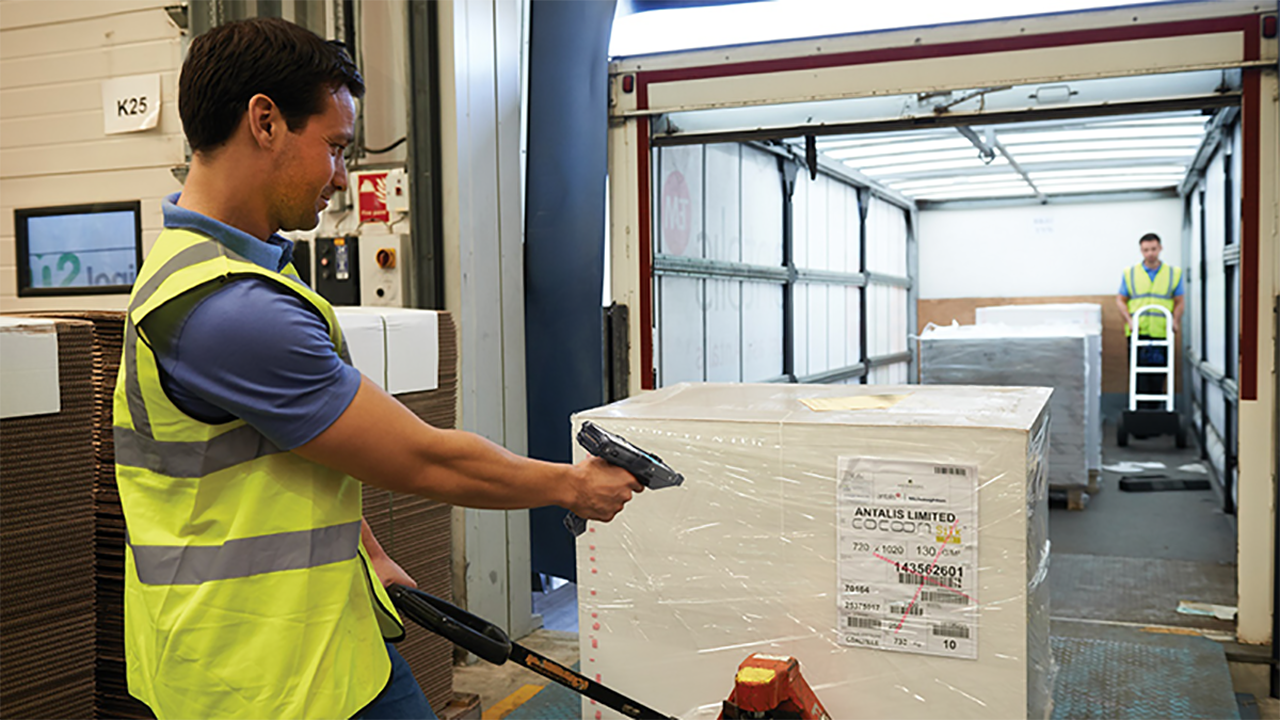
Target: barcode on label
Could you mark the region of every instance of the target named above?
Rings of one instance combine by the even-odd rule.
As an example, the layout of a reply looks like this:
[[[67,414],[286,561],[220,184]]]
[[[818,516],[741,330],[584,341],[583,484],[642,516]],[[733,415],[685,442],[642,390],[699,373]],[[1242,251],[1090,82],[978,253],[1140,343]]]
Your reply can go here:
[[[967,626],[952,624],[935,625],[932,629],[932,635],[937,636],[965,639],[969,639],[970,635],[970,631]]]
[[[952,475],[963,476],[967,474],[966,469],[961,467],[941,466],[934,466],[934,474]]]
[[[918,604],[913,604],[908,606],[906,605],[890,606],[889,610],[890,614],[899,615],[923,616],[925,611],[923,607]]]
[[[933,602],[945,604],[962,605],[966,605],[970,602],[966,596],[944,591],[922,591],[919,599],[922,602]]]
[[[880,629],[881,625],[881,621],[875,618],[871,618],[850,616],[846,618],[846,627],[857,628]]]
[[[962,589],[961,578],[943,577],[930,577],[929,584],[937,586],[946,587],[956,589]],[[923,584],[925,580],[924,576],[909,572],[900,572],[898,574],[898,582],[901,584]]]

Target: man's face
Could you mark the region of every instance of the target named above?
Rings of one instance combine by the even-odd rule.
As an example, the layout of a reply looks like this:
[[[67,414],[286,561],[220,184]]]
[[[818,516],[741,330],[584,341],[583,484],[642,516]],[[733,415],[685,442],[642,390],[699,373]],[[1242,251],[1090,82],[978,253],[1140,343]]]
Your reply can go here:
[[[1140,242],[1141,251],[1146,265],[1153,267],[1159,263],[1159,258],[1162,247],[1161,242],[1153,240]]]
[[[325,92],[324,111],[309,119],[298,132],[287,131],[282,144],[276,170],[275,197],[271,200],[274,219],[281,230],[308,230],[317,226],[319,213],[325,208],[334,192],[346,189],[348,180],[343,155],[344,150],[354,137],[355,103],[348,89],[344,86],[333,92]]]

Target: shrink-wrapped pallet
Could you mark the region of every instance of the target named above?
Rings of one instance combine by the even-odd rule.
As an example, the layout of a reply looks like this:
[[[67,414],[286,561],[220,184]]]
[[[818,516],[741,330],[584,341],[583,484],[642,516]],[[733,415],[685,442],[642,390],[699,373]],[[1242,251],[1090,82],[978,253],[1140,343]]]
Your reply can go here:
[[[1069,324],[1079,326],[1086,332],[1088,372],[1087,380],[1086,421],[1088,432],[1086,439],[1087,464],[1092,474],[1099,472],[1102,465],[1102,423],[1101,406],[1102,348],[1102,307],[1095,303],[1074,303],[1069,304],[1006,305],[976,308],[976,324],[999,324],[1024,326]]]
[[[587,419],[661,457],[686,478],[682,486],[639,494],[611,524],[591,523],[577,545],[582,672],[643,703],[681,718],[715,718],[732,689],[737,666],[752,653],[797,657],[803,675],[835,718],[1047,718],[1051,709],[1052,663],[1049,644],[1047,519],[1044,465],[1049,389],[977,387],[681,384],[574,415],[574,432]],[[583,718],[619,717],[584,699]]]
[[[931,385],[983,385],[1052,387],[1052,419],[1049,438],[1049,483],[1052,488],[1082,490],[1088,487],[1087,424],[1088,348],[1086,331],[1076,325],[1017,326],[986,324],[986,325],[929,327],[920,336],[921,382]]]

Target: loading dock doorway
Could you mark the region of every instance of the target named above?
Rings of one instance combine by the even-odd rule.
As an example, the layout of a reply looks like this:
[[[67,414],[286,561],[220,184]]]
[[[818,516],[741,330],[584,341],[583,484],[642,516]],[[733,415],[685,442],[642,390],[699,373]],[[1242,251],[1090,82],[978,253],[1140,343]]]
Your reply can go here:
[[[1188,318],[1202,350],[1192,345],[1185,358],[1184,387],[1191,387],[1198,432],[1216,469],[1221,468],[1241,537],[1272,538],[1276,413],[1272,375],[1274,339],[1268,318],[1274,295],[1277,122],[1274,37],[1264,37],[1265,13],[1249,2],[1173,4],[789,42],[617,60],[613,68],[613,125],[610,132],[612,273],[615,300],[632,308],[630,371],[633,392],[665,381],[664,341],[672,300],[665,276],[671,275],[662,215],[665,154],[677,147],[802,139],[802,169],[822,169],[808,151],[823,137],[882,131],[1170,112],[1239,107],[1239,139],[1233,155],[1240,158],[1238,250],[1185,235],[1188,258],[1167,258],[1197,270],[1195,291],[1236,299],[1236,312],[1203,298],[1203,313]],[[1271,543],[1239,543],[1236,574],[1239,579],[1237,636],[1244,642],[1266,642],[1271,636],[1273,556]],[[1117,85],[1142,77],[1142,90],[1089,104],[1066,101],[1002,106],[993,91],[1031,86],[1051,98],[1056,87],[1108,82]],[[1186,72],[1238,77],[1239,93],[1170,92],[1160,82]],[[943,96],[957,101],[943,112],[918,113],[884,101]],[[1215,205],[1207,187],[1203,201],[1186,192],[1185,212]],[[893,185],[874,180],[867,187],[891,193]],[[1234,468],[1228,468],[1232,446],[1237,447]],[[789,352],[800,353],[793,334]]]

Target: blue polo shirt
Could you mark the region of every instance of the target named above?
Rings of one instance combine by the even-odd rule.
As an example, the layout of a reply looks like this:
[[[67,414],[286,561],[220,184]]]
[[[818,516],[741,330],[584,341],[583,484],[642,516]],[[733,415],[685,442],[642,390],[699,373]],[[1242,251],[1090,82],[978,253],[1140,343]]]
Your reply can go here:
[[[1127,270],[1122,275],[1122,279],[1119,287],[1118,294],[1125,297],[1129,297],[1129,293],[1126,284]],[[1176,297],[1184,295],[1184,277],[1180,274],[1177,286],[1174,289],[1172,296]],[[1143,268],[1147,273],[1151,281],[1154,281],[1157,274],[1163,266],[1163,262],[1153,270],[1143,265]]]
[[[330,426],[347,409],[361,383],[361,373],[341,360],[332,347],[327,324],[305,300],[268,280],[254,277],[234,278],[217,291],[193,302],[172,301],[173,312],[149,315],[143,326],[159,361],[162,387],[178,408],[195,419],[215,425],[241,418],[282,449],[291,450],[310,441]],[[191,230],[215,240],[241,256],[269,270],[280,271],[292,260],[292,242],[274,235],[267,243],[224,223],[176,205],[178,192],[163,202],[164,227]]]

